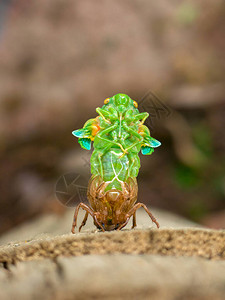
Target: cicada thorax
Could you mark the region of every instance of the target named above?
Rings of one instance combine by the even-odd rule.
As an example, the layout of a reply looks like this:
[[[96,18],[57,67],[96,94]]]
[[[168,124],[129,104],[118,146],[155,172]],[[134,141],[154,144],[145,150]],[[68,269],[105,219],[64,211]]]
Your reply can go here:
[[[117,125],[115,121],[114,130],[107,132],[103,135],[97,135],[94,142],[94,151],[91,158],[91,172],[93,175],[90,181],[88,191],[88,198],[91,205],[95,212],[98,212],[98,221],[101,223],[105,230],[112,230],[117,228],[126,221],[128,212],[137,200],[137,196],[138,188],[136,179],[140,166],[140,161],[138,153],[141,150],[136,148],[135,143],[137,139],[129,134],[122,128],[122,124]],[[125,149],[134,145],[127,153]]]
[[[120,184],[120,189],[111,186],[111,181],[104,181],[100,175],[96,176],[92,176],[89,182],[88,191],[87,195],[90,203],[94,211],[98,212],[97,218],[105,230],[111,230],[116,229],[122,224],[126,221],[128,211],[131,209],[137,200],[138,187],[136,179],[129,177],[125,182],[121,181]]]

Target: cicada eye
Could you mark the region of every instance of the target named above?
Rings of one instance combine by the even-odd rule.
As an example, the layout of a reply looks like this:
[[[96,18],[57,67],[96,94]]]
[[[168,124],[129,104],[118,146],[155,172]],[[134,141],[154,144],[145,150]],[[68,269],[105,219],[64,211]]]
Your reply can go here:
[[[109,98],[108,98],[104,100],[104,104],[108,104],[109,102]]]
[[[138,103],[135,101],[133,101],[133,105],[137,108],[138,108]]]

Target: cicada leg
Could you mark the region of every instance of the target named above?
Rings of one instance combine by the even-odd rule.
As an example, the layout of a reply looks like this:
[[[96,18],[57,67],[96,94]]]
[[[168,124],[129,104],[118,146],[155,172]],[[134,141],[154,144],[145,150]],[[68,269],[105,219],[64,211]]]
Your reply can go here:
[[[124,148],[124,152],[121,157],[122,157],[126,154],[124,153],[128,153],[128,149],[129,150],[139,144],[143,142],[144,139],[143,138],[140,134],[131,128],[124,122],[123,125],[122,125],[125,130],[131,134],[139,139],[140,140],[136,142],[130,146],[125,149]]]
[[[136,211],[133,215],[133,224],[131,229],[135,228],[137,226],[136,221]]]
[[[135,116],[134,119],[137,120],[142,120],[141,123],[141,125],[144,124],[145,120],[148,118],[149,114],[145,112],[144,113],[140,113]]]
[[[125,222],[119,226],[117,230],[121,230],[122,228],[126,226],[131,216],[133,215],[133,218],[138,208],[143,207],[148,214],[152,221],[153,222],[156,224],[157,228],[159,228],[159,224],[156,219],[146,206],[142,203],[139,203],[135,204],[133,208],[127,213],[127,217]],[[133,220],[133,224],[135,223],[136,225],[136,217],[135,215],[135,220]],[[132,228],[134,228],[133,226]]]
[[[83,220],[79,228],[79,232],[80,232],[82,227],[85,226],[86,222],[87,222],[88,216],[88,214],[90,213],[86,212]]]
[[[98,151],[94,151],[93,155],[96,159],[98,161],[99,167],[99,172],[102,179],[103,177],[103,169],[102,160],[102,156],[111,148],[111,144],[110,144],[102,150],[97,152]]]
[[[125,222],[119,226],[116,230],[120,230],[127,225],[128,221],[129,223],[130,216],[128,216]]]
[[[81,208],[86,211],[86,214],[88,214],[89,214],[94,218],[95,213],[92,208],[91,208],[87,205],[83,203],[79,203],[79,204],[76,208],[74,213],[74,217],[71,231],[73,233],[75,233],[75,228],[77,224],[77,220],[79,209]],[[81,229],[83,225],[82,225],[85,221],[85,224],[87,219],[85,214],[85,216],[84,219],[79,230],[80,232],[80,228]]]
[[[156,225],[158,229],[160,227],[159,224],[156,219],[153,215],[149,210],[145,204],[141,203],[138,203],[134,205],[134,206],[128,213],[129,216],[133,215],[137,210],[138,209],[142,207],[143,207],[151,219],[153,223],[154,222]]]
[[[95,211],[93,216],[92,216],[94,220],[94,224],[100,229],[103,231],[105,231],[105,230],[101,224],[97,219],[97,214]],[[85,226],[88,216],[88,212],[86,212],[83,220],[79,228],[79,233],[81,229],[84,225]]]
[[[140,166],[139,158],[132,155],[133,154],[128,154],[127,156],[129,160],[130,164],[128,171],[128,177],[133,177],[137,175],[134,175],[135,169],[138,167],[139,170]]]
[[[107,128],[103,130],[98,134],[98,138],[110,145],[111,144],[117,145],[123,152],[123,153],[127,153],[126,151],[121,144],[121,143],[116,142],[111,140],[110,141],[107,139],[103,137],[106,134],[114,130],[118,127],[118,123],[117,123],[113,125],[112,125]]]
[[[104,232],[105,230],[100,222],[98,221],[97,216],[98,215],[100,214],[95,212],[93,217],[95,222],[95,226],[96,224],[99,226],[96,226]]]
[[[92,208],[87,205],[83,203],[78,203],[80,204],[76,207],[74,215],[74,218],[71,231],[73,233],[75,233],[75,228],[77,224],[77,220],[79,209],[81,208],[86,211],[86,213],[81,225],[79,228],[79,231],[86,223],[88,215],[89,213],[92,216],[95,222],[102,230],[103,231],[105,231],[102,225],[98,220],[97,217],[98,213],[93,210]]]

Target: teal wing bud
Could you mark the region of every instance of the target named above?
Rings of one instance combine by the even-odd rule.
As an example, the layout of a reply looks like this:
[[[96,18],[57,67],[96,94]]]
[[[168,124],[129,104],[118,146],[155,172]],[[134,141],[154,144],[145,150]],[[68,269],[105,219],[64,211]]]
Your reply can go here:
[[[73,135],[79,138],[88,138],[90,136],[89,132],[85,129],[77,129],[79,130],[74,130],[72,133]]]
[[[141,153],[144,155],[151,155],[154,151],[155,150],[151,147],[147,146],[142,146],[141,149]]]
[[[74,131],[73,130],[72,134],[77,137],[78,137],[78,141],[80,145],[83,149],[90,150],[91,148],[91,139],[89,138],[90,136],[89,132],[85,129],[79,129]]]
[[[91,119],[87,121],[84,125],[82,129],[75,130],[71,133],[75,136],[78,137],[78,141],[82,148],[88,150],[92,149],[91,148],[91,142],[95,140],[94,139],[97,133],[100,129],[99,124],[99,122],[97,118],[93,119]]]
[[[156,148],[160,146],[161,144],[162,143],[150,136],[150,132],[148,128],[144,125],[141,125],[140,129],[139,127],[139,131],[141,135],[143,138],[143,142],[141,147],[141,151],[143,155],[150,155],[154,152],[154,148]]]
[[[150,147],[155,148],[159,147],[161,144],[162,143],[150,136],[146,136],[145,139],[145,145],[149,145]]]
[[[87,138],[79,138],[78,141],[82,148],[87,150],[91,150],[91,139]]]
[[[156,148],[160,146],[161,145],[161,141],[160,143],[159,141],[155,139],[150,136],[146,136],[144,140],[144,144],[141,148],[141,153],[144,155],[150,155],[154,152],[154,148]]]

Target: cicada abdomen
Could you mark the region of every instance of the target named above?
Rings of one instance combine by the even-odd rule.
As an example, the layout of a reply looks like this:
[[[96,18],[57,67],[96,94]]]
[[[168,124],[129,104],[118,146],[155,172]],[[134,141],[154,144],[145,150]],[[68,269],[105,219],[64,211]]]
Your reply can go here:
[[[138,188],[136,178],[138,174],[140,166],[140,160],[138,155],[140,151],[145,155],[149,155],[154,152],[154,148],[160,146],[160,142],[151,137],[148,128],[143,124],[149,113],[139,113],[136,102],[132,100],[129,96],[122,94],[118,94],[110,98],[107,98],[102,108],[96,108],[99,116],[86,122],[83,129],[76,130],[72,133],[79,138],[78,140],[82,148],[90,150],[92,140],[93,142],[94,150],[91,157],[91,170],[92,176],[89,183],[87,196],[90,204],[90,206],[80,203],[75,210],[72,233],[76,225],[78,212],[80,207],[86,211],[85,217],[79,229],[85,225],[89,213],[93,217],[95,225],[103,231],[116,229],[120,230],[127,224],[131,216],[133,216],[133,227],[137,226],[135,214],[138,207],[143,207],[149,215],[158,228],[159,226],[156,220],[145,205],[141,203],[136,203],[137,199]]]

